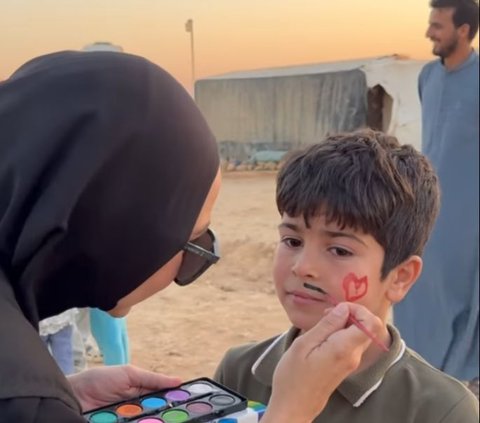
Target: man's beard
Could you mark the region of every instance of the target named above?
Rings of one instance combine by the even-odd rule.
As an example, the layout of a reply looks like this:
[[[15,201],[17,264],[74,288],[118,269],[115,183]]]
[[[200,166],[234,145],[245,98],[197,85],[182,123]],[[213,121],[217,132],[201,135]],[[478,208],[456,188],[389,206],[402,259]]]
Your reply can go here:
[[[458,43],[458,39],[457,37],[453,37],[447,45],[440,47],[441,46],[435,47],[433,49],[433,54],[443,59],[447,58],[457,49]]]

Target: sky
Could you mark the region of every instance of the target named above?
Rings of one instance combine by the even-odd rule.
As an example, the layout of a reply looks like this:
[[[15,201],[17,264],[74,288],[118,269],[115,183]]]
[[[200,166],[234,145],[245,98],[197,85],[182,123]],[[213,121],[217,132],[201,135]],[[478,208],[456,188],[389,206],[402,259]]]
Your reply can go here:
[[[190,34],[184,29],[187,19],[193,19],[195,68],[195,79],[234,71],[359,58],[393,54],[404,54],[416,59],[431,59],[431,45],[424,35],[427,26],[429,11],[428,1],[420,0],[1,0],[0,25],[0,80],[6,78],[17,68],[32,57],[59,50],[78,50],[94,42],[104,41],[119,45],[127,52],[144,56],[167,70],[192,92],[191,49]]]

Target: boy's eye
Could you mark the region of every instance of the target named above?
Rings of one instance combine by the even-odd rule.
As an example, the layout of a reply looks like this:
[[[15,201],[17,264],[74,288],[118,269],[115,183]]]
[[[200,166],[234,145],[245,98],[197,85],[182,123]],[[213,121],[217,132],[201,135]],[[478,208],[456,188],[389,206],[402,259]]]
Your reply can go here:
[[[301,246],[302,244],[303,243],[299,240],[294,238],[286,237],[281,239],[281,242],[291,248],[296,248]]]
[[[329,249],[333,254],[340,257],[344,257],[351,256],[352,254],[351,252],[343,248],[339,247],[333,247]]]

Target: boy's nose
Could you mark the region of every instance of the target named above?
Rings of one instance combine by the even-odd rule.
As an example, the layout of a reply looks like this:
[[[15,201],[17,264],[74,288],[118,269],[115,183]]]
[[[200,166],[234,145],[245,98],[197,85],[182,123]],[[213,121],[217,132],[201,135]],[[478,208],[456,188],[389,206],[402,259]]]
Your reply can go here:
[[[298,255],[292,267],[292,271],[294,275],[298,277],[303,278],[313,279],[318,278],[319,274],[319,260],[317,255],[306,251],[304,251]]]

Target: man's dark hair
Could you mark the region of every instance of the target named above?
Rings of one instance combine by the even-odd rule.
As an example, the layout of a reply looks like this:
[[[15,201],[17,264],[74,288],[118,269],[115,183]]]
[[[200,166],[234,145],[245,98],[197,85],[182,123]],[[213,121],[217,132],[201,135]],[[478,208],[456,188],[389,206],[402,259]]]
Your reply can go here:
[[[279,212],[294,217],[303,216],[307,225],[312,217],[325,214],[327,222],[336,222],[341,228],[348,227],[372,235],[385,251],[385,256],[381,271],[381,279],[385,278],[392,269],[412,255],[421,255],[438,213],[440,196],[437,177],[429,161],[412,146],[399,144],[396,138],[370,130],[361,131],[331,136],[322,142],[290,155],[280,170],[277,179],[276,201]]]
[[[472,40],[477,33],[479,26],[479,7],[478,0],[431,0],[430,5],[431,8],[454,8],[453,18],[453,22],[456,28],[460,27],[461,25],[468,24],[469,26],[469,39]]]

